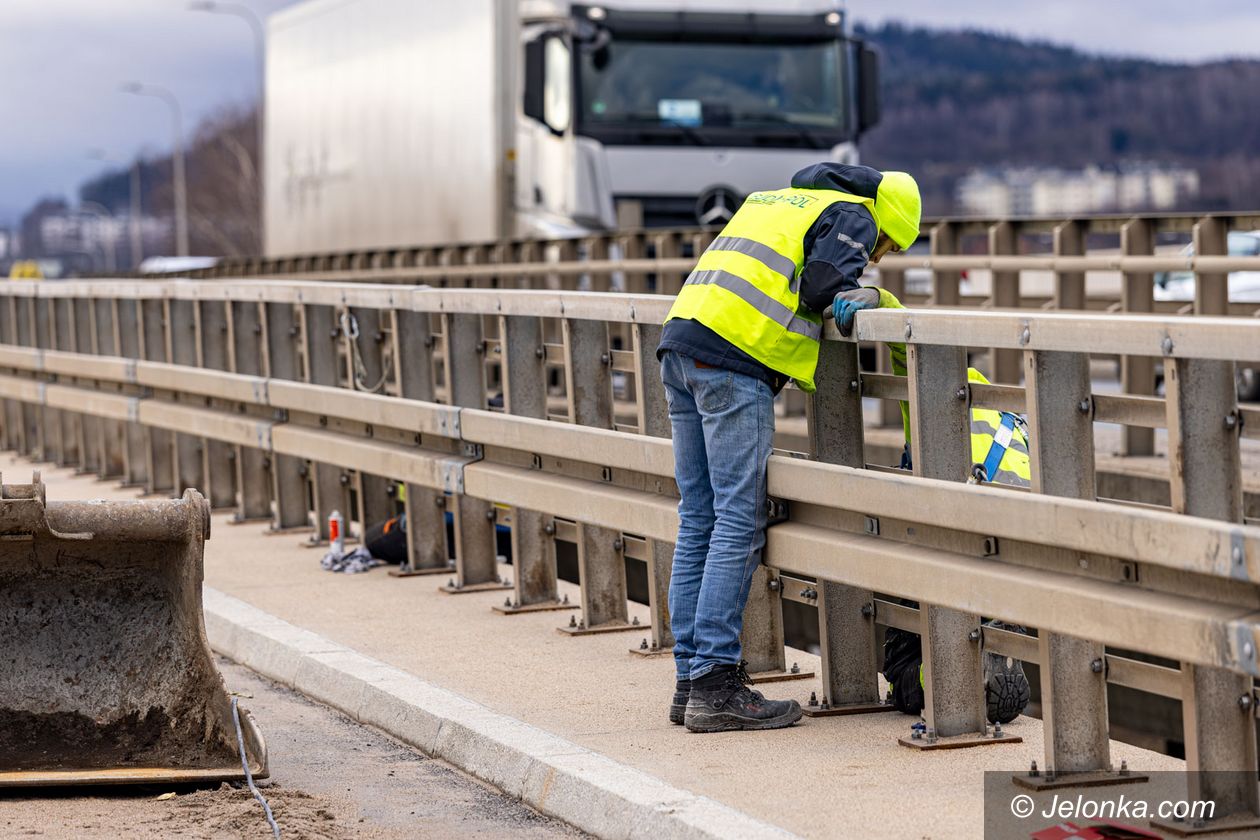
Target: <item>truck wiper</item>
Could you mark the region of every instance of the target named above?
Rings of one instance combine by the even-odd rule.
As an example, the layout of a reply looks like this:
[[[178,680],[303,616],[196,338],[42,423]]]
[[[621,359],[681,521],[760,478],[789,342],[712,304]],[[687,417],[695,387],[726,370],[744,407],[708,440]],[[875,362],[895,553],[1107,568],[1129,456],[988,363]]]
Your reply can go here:
[[[829,144],[817,136],[807,128],[779,114],[770,112],[761,112],[759,113],[746,113],[733,115],[735,120],[759,121],[789,128],[805,141],[810,147],[818,149],[827,148]]]

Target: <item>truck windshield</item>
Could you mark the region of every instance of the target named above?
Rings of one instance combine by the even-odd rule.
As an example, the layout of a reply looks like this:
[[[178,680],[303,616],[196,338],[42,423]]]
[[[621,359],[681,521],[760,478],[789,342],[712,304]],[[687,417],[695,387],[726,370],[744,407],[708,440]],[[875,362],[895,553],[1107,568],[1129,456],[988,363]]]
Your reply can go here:
[[[783,44],[687,42],[658,42],[642,40],[613,40],[593,49],[580,50],[581,126],[592,134],[602,134],[601,129],[651,131],[675,135],[679,142],[703,144],[717,131],[727,143],[732,132],[785,135],[786,145],[831,146],[848,132],[847,104],[842,94],[841,42]]]

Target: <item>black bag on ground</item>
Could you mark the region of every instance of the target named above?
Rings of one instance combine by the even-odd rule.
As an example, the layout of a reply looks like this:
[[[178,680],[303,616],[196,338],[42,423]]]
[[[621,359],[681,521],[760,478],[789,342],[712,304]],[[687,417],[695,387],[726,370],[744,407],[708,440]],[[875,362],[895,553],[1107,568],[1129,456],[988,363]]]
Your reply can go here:
[[[401,564],[407,561],[407,539],[405,514],[400,514],[382,522],[374,524],[367,529],[364,545],[373,557],[388,563]]]

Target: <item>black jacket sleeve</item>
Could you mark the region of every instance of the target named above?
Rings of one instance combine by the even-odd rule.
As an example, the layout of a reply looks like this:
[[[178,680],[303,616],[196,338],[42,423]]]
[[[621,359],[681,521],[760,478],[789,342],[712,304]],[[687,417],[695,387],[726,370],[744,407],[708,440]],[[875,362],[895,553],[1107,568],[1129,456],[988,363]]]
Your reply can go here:
[[[829,207],[811,227],[804,241],[806,262],[801,274],[800,293],[803,304],[815,313],[825,313],[837,293],[856,288],[877,240],[877,228],[869,212],[861,205],[840,202]]]

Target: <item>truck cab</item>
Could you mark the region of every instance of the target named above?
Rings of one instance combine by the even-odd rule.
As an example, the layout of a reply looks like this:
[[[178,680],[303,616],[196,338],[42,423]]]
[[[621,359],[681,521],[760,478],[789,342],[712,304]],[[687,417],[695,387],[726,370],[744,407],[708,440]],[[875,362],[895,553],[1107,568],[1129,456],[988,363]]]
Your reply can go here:
[[[879,119],[877,55],[870,47],[845,35],[843,14],[826,0],[618,0],[597,4],[523,0],[521,7],[521,47],[514,197],[517,236],[577,236],[585,230],[664,226],[719,225],[727,221],[750,191],[786,186],[793,171],[820,160],[857,162],[857,138]]]

